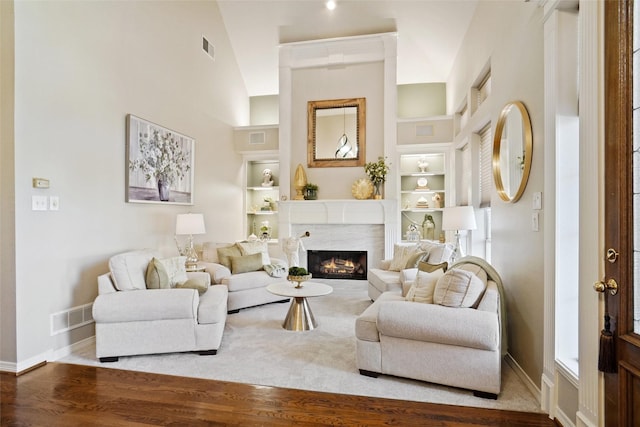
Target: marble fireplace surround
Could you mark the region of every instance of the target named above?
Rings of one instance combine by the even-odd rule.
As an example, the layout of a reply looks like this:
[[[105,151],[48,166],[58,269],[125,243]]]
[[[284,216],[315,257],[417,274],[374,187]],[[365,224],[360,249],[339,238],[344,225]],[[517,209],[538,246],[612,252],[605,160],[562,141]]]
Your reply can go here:
[[[376,267],[380,260],[392,256],[394,243],[398,241],[398,229],[396,200],[315,200],[313,201],[280,201],[278,208],[280,237],[300,236],[308,231],[311,235],[301,240],[305,249],[322,250],[367,250],[368,267]],[[300,266],[307,266],[306,251],[301,251],[300,256]]]

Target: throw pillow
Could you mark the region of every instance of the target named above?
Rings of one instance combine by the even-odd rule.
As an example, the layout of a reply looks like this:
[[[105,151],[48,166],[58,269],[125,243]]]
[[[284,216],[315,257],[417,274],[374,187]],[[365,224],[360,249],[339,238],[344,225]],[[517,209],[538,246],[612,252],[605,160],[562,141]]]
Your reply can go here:
[[[448,267],[448,263],[447,262],[443,262],[439,264],[431,264],[427,262],[423,261],[419,261],[417,266],[420,271],[423,271],[428,273],[431,272],[441,269],[445,272],[446,272]]]
[[[419,262],[424,261],[428,256],[429,255],[429,251],[425,251],[419,250],[409,257],[406,264],[404,268],[409,269],[418,267]]]
[[[448,243],[442,243],[427,241],[422,241],[420,244],[423,250],[428,250],[429,254],[426,261],[433,264],[438,264],[444,262],[450,262],[453,254],[454,247]]]
[[[239,247],[234,244],[233,245],[217,248],[217,252],[218,256],[219,264],[223,265],[231,270],[231,262],[230,257],[235,256],[241,256],[242,254]]]
[[[442,269],[438,269],[432,272],[418,271],[416,278],[415,284],[411,286],[405,298],[407,301],[411,301],[432,304],[434,291],[436,284],[440,278],[444,275],[444,271]]]
[[[277,264],[268,264],[263,266],[264,270],[272,277],[280,278],[281,277],[286,277],[288,273],[287,267],[283,265]]]
[[[389,267],[389,271],[400,271],[406,268],[407,263],[412,255],[416,252],[420,250],[419,246],[415,244],[394,244],[394,255]]]
[[[200,295],[204,294],[208,289],[208,286],[204,283],[194,279],[189,279],[183,283],[180,283],[176,284],[175,288],[183,288],[196,289]]]
[[[146,279],[148,289],[160,289],[173,288],[179,283],[185,283],[188,279],[185,265],[186,257],[182,256],[163,259],[159,259],[154,257],[147,268]]]
[[[452,268],[445,273],[437,282],[435,288],[433,298],[434,303],[450,307],[458,307],[467,308],[475,306],[478,302],[486,287],[485,283],[473,273],[462,269]]]
[[[267,242],[257,241],[250,242],[239,242],[236,244],[240,249],[242,255],[251,255],[259,252],[262,256],[262,265],[266,265],[271,264],[271,261],[269,255]]]
[[[237,274],[260,270],[263,268],[262,259],[262,253],[256,253],[251,255],[241,256],[236,256],[230,257],[231,261],[231,270],[232,274]]]

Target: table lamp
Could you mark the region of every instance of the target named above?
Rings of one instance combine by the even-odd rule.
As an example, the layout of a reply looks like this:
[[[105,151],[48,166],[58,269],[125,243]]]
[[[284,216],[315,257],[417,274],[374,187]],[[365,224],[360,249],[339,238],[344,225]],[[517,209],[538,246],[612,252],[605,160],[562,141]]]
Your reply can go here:
[[[184,253],[180,254],[187,257],[186,264],[186,268],[193,268],[197,265],[198,257],[193,242],[193,234],[205,234],[205,229],[203,215],[201,214],[195,214],[189,213],[187,214],[178,214],[176,220],[176,235],[188,235],[188,242],[184,249]]]
[[[443,214],[442,227],[443,230],[454,230],[456,238],[455,249],[451,260],[455,261],[463,256],[462,249],[460,243],[460,230],[476,230],[476,223],[474,210],[472,206],[457,206],[444,208]]]

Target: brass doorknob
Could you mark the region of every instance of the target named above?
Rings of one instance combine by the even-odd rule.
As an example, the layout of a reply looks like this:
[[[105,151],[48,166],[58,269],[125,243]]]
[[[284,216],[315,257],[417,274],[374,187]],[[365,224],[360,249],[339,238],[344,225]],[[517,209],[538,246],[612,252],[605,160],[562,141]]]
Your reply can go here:
[[[615,279],[611,278],[606,281],[607,282],[602,281],[598,281],[594,283],[594,289],[596,292],[603,293],[607,290],[610,290],[609,291],[612,296],[617,294],[618,290],[618,285]]]

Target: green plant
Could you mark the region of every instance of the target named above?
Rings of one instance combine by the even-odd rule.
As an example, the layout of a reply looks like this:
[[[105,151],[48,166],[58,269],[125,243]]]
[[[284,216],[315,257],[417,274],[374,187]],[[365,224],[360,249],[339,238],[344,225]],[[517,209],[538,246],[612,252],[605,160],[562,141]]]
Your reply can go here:
[[[305,268],[299,267],[290,267],[288,271],[288,274],[291,276],[304,276],[309,274],[307,270]]]
[[[318,189],[318,185],[308,182],[304,187],[305,190],[317,191]]]
[[[364,169],[369,178],[374,184],[378,184],[386,182],[386,176],[389,172],[390,168],[389,165],[391,164],[386,162],[386,157],[379,156],[377,162],[369,162],[364,165]]]

